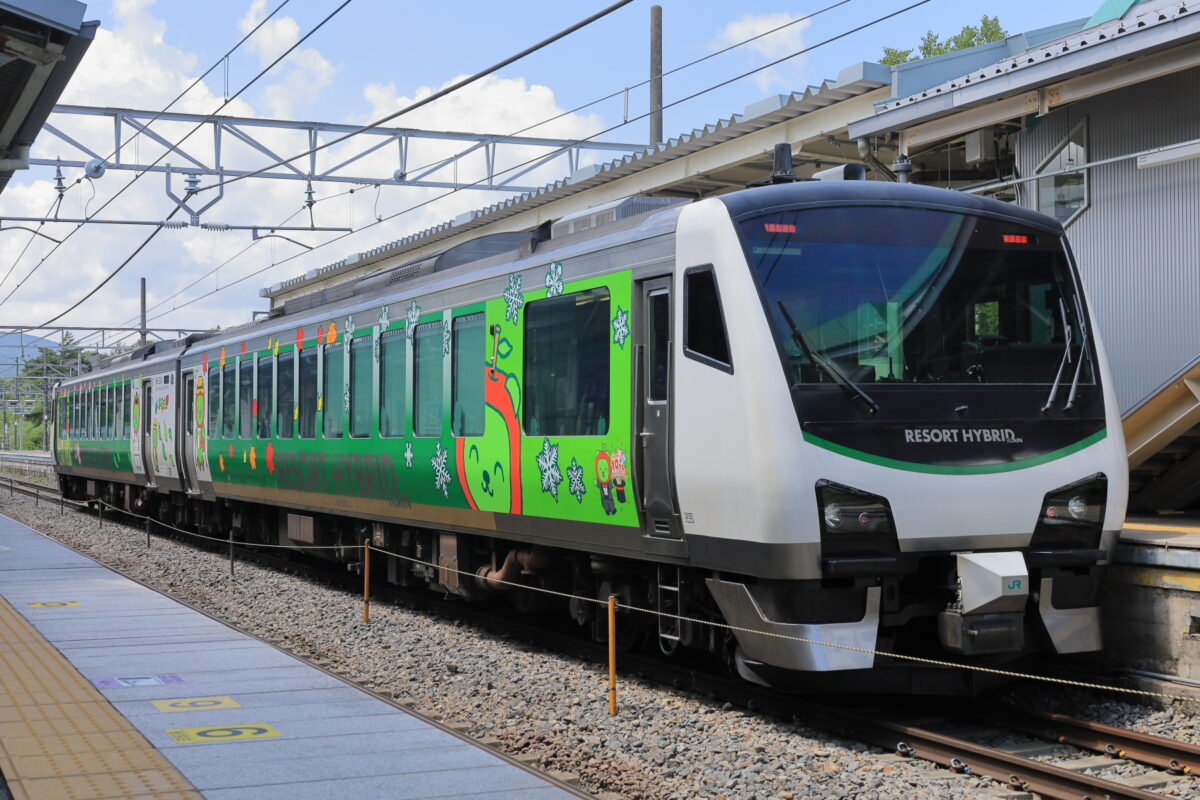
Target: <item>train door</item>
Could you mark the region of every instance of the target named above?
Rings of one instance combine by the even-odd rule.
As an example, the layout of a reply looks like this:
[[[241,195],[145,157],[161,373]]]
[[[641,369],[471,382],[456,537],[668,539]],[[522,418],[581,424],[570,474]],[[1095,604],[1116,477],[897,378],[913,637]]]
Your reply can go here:
[[[143,378],[141,384],[141,397],[140,432],[134,432],[139,436],[141,444],[141,457],[148,484],[154,486],[156,482],[152,461],[153,443],[151,437],[151,423],[153,404],[153,380]]]
[[[191,493],[199,493],[198,477],[193,459],[196,449],[195,438],[196,434],[195,405],[195,372],[188,371],[183,374],[183,390],[181,401],[177,407],[182,417],[177,423],[177,430],[182,431],[182,451],[175,454],[182,470],[185,490]]]
[[[664,536],[679,536],[679,528],[672,522],[674,508],[670,464],[670,439],[672,427],[670,415],[672,303],[671,299],[672,279],[668,276],[642,281],[638,330],[639,401],[638,450],[642,503],[652,534]]]

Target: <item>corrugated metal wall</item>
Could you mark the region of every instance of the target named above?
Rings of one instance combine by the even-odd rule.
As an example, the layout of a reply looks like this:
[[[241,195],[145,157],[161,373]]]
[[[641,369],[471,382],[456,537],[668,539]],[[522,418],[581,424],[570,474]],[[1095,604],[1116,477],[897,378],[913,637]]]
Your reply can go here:
[[[1089,205],[1066,229],[1082,271],[1115,376],[1118,398],[1123,414],[1137,407],[1200,358],[1200,159],[1142,170],[1133,158],[1089,170]],[[1018,165],[1021,175],[1029,177],[1081,119],[1087,119],[1088,162],[1200,138],[1200,69],[1193,69],[1082,101],[1042,118],[1034,131],[1019,136]],[[1036,183],[1023,185],[1020,202],[1036,209]]]

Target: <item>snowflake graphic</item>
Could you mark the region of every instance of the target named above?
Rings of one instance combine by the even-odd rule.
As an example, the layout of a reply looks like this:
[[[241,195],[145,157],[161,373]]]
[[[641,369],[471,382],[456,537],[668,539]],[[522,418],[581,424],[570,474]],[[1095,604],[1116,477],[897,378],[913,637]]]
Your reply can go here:
[[[544,281],[547,291],[547,298],[558,296],[563,293],[563,268],[561,262],[555,261],[550,264]]]
[[[416,300],[413,300],[406,312],[406,316],[409,338],[415,334],[415,329],[420,317],[421,307],[417,304]]]
[[[507,286],[503,294],[506,305],[506,319],[515,324],[518,322],[520,311],[524,303],[522,286],[523,280],[519,273],[509,274]]]
[[[623,349],[625,341],[630,335],[629,319],[628,312],[618,305],[616,313],[611,323],[613,334],[613,342]]]
[[[344,408],[347,413],[350,409],[350,393],[348,385],[344,390],[343,398]]]
[[[403,455],[407,468],[412,468],[414,455],[411,442],[406,442],[405,446],[405,450]]]
[[[566,470],[569,484],[568,492],[575,497],[578,503],[582,503],[582,498],[586,491],[583,479],[584,472],[582,466],[579,465],[576,458],[572,457],[571,463]]]
[[[443,320],[442,345],[442,352],[444,358],[450,354],[451,341],[451,326],[449,320]]]
[[[448,450],[444,450],[439,442],[436,447],[435,455],[431,459],[431,464],[434,470],[434,480],[436,489],[441,490],[444,497],[448,497],[448,485],[451,479],[447,467]]]
[[[550,443],[549,438],[544,438],[543,448],[536,456],[536,462],[541,478],[541,490],[545,493],[550,493],[557,503],[558,497],[558,488],[562,481],[562,477],[558,463],[558,453],[559,445]]]

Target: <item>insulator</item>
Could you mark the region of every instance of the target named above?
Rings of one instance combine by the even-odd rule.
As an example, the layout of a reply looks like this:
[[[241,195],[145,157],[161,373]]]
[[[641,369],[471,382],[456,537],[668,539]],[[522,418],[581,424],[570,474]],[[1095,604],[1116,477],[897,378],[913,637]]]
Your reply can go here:
[[[305,198],[306,196],[305,205],[311,209],[315,202],[314,195],[314,191],[312,186],[311,179],[306,182]]]
[[[178,220],[164,220],[161,224],[163,228],[174,229],[181,229],[185,228],[189,225],[186,221]]]
[[[194,192],[199,187],[200,179],[199,175],[195,173],[188,173],[185,178],[185,186],[188,192]]]
[[[61,165],[56,166],[55,181],[55,189],[60,196],[61,197],[65,192],[66,188],[63,174],[61,169]]]
[[[204,230],[213,231],[227,231],[231,230],[231,225],[227,223],[203,223],[199,226]]]

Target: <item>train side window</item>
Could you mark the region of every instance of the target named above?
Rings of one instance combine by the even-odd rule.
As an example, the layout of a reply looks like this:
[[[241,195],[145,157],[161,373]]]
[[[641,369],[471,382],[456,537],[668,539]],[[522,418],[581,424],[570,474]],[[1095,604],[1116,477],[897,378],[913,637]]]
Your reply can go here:
[[[420,325],[415,328],[414,347],[414,430],[415,436],[441,436],[443,417],[442,408],[443,386],[443,342],[444,324],[440,321]]]
[[[687,357],[728,372],[733,372],[725,323],[714,271],[711,265],[690,268],[685,271],[684,298],[684,352]]]
[[[88,389],[85,394],[85,412],[86,416],[84,428],[85,430],[85,438],[92,439],[94,432],[94,389]]]
[[[298,437],[310,439],[315,438],[318,389],[318,352],[315,347],[302,351],[299,357],[299,402]]]
[[[482,436],[484,432],[484,366],[485,350],[484,317],[482,312],[458,317],[453,322],[452,391],[452,432],[456,437]]]
[[[108,438],[108,433],[107,429],[108,421],[108,387],[101,387],[97,390],[98,398],[98,439],[104,440]]]
[[[236,381],[237,377],[236,368],[236,363],[228,363],[221,371],[221,418],[221,433],[223,439],[231,439],[235,437],[236,431],[236,414],[237,410],[236,401]],[[142,414],[147,414],[150,409],[144,409]]]
[[[113,391],[113,386],[106,386],[103,390],[104,416],[104,439],[113,439],[114,402]]]
[[[238,389],[239,433],[240,438],[251,438],[252,434],[254,386],[254,364],[251,358],[243,358],[239,364],[239,385]]]
[[[345,367],[344,348],[337,345],[327,345],[324,349],[324,370],[323,403],[324,418],[323,437],[328,438],[341,438],[343,434],[345,379]]]
[[[373,375],[373,335],[357,337],[352,341],[350,351],[350,433],[352,437],[367,437],[371,436]]]
[[[257,439],[271,439],[271,421],[273,406],[274,389],[273,384],[274,380],[273,360],[266,356],[257,358],[256,415]]]
[[[384,437],[398,437],[404,435],[405,415],[405,398],[407,339],[406,330],[393,330],[381,334],[380,375],[380,435]]]
[[[208,439],[217,439],[220,431],[220,414],[222,393],[221,378],[219,370],[213,369],[207,375],[208,393],[206,407],[208,418]]]
[[[131,414],[131,383],[126,382],[123,389],[124,404],[123,425],[123,438],[129,439],[132,438],[131,424],[130,420]]]
[[[608,288],[601,287],[532,302],[525,306],[525,342],[524,363],[525,385],[523,422],[526,433],[532,435],[603,435],[608,429],[610,382],[610,300]]]
[[[123,409],[124,411],[124,399],[123,386],[118,385],[113,388],[114,396],[114,407],[113,438],[118,439],[126,438],[123,426],[124,418]]]
[[[277,428],[277,435],[281,438],[291,438],[293,434],[293,425],[296,413],[294,388],[295,368],[295,350],[280,354],[277,358],[277,390],[276,394]]]

